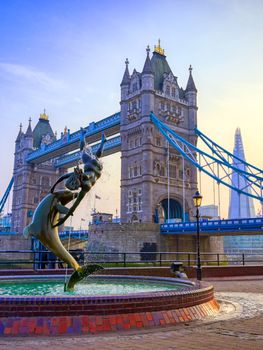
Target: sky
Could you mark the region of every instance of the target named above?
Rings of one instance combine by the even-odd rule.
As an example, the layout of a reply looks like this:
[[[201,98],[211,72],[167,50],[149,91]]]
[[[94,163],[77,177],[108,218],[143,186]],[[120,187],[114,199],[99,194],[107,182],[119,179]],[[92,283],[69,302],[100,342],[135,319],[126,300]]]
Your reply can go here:
[[[193,65],[193,75],[198,92],[198,127],[211,138],[232,152],[235,129],[240,126],[247,160],[262,169],[263,95],[263,68],[262,64],[263,48],[263,2],[259,0],[141,0],[126,1],[112,0],[89,1],[77,0],[0,0],[0,119],[1,123],[0,154],[0,198],[12,177],[14,145],[21,121],[25,131],[30,116],[34,127],[45,107],[52,127],[60,133],[66,125],[72,131],[108,116],[120,110],[120,84],[125,66],[124,62],[127,56],[130,62],[130,72],[135,68],[141,72],[145,58],[145,49],[148,44],[153,49],[159,38],[167,56],[167,60],[180,85],[186,87],[189,65]],[[74,225],[87,225],[90,209],[94,206],[94,193],[103,198],[95,203],[98,210],[119,212],[120,154],[104,158],[104,174],[75,218]],[[222,189],[222,216],[227,217],[228,190]],[[213,203],[212,187],[203,189],[204,204]],[[260,204],[255,202],[257,209]]]

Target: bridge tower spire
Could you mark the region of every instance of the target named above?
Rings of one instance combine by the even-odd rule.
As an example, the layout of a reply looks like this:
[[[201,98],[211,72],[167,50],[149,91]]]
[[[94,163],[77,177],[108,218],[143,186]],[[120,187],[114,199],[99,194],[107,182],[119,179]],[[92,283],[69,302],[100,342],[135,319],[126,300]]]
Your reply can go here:
[[[130,77],[128,73],[127,65],[121,85],[121,112],[120,131],[122,140],[121,149],[121,218],[123,222],[141,222],[146,223],[161,222],[166,219],[181,220],[188,220],[193,214],[192,196],[197,189],[196,168],[182,159],[176,151],[168,147],[166,140],[150,120],[151,110],[163,121],[183,135],[191,143],[196,144],[196,138],[193,131],[196,124],[196,115],[197,111],[196,100],[197,91],[194,84],[188,84],[188,89],[184,90],[178,86],[177,78],[173,73],[167,61],[159,40],[150,58],[150,49],[147,45],[145,62],[141,73],[135,70]],[[191,78],[193,83],[192,73],[190,72]]]
[[[230,197],[228,218],[230,219],[255,217],[255,212],[253,200],[252,198],[239,193],[231,189],[230,193]],[[234,150],[233,154],[241,160],[245,161],[245,155],[240,128],[237,128],[235,132]],[[241,189],[247,187],[248,185],[247,181],[236,172],[233,172],[231,180],[233,186]],[[240,170],[245,171],[246,167],[244,163],[240,162],[236,159],[235,159],[233,164]]]

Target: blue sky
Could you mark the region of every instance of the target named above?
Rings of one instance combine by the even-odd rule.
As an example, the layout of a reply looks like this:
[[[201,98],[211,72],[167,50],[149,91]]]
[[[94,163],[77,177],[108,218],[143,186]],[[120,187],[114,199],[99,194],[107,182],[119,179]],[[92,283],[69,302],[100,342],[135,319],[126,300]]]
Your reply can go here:
[[[46,108],[53,129],[61,132],[66,124],[72,131],[94,120],[98,120],[119,110],[119,85],[123,74],[125,57],[129,58],[131,71],[134,67],[140,72],[145,59],[145,49],[148,43],[152,49],[159,37],[166,53],[168,61],[180,84],[185,87],[188,75],[188,66],[192,63],[195,82],[198,89],[199,121],[199,128],[227,148],[232,150],[235,127],[240,126],[244,142],[247,160],[262,168],[262,122],[263,70],[262,66],[263,46],[262,36],[263,32],[263,2],[255,0],[192,0],[162,0],[121,1],[39,0],[0,0],[0,113],[2,132],[0,147],[5,150],[0,156],[1,179],[0,186],[0,195],[4,191],[12,174],[14,143],[20,121],[26,128],[29,117],[33,118],[33,126],[37,122],[39,114]],[[114,160],[109,160],[107,179],[111,179],[111,164]],[[225,191],[224,202],[226,208],[228,195]],[[206,196],[207,204],[211,197],[208,192]]]

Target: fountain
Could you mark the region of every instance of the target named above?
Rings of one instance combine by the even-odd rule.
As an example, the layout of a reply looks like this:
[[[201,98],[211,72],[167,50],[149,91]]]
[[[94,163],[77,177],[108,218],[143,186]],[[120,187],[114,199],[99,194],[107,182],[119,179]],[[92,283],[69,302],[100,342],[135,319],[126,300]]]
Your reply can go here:
[[[66,248],[62,245],[58,233],[58,228],[75,210],[80,202],[96,181],[100,177],[102,166],[98,159],[101,155],[106,138],[102,136],[101,146],[94,156],[85,144],[85,131],[83,130],[80,146],[84,168],[84,172],[77,166],[72,173],[66,174],[57,180],[50,192],[39,204],[34,213],[32,223],[23,230],[26,238],[33,236],[38,239],[48,249],[74,269],[73,273],[64,285],[62,278],[57,276],[34,276],[0,277],[0,335],[32,335],[81,334],[144,328],[148,327],[170,325],[202,318],[216,313],[220,307],[214,298],[213,286],[202,283],[195,283],[185,280],[174,278],[127,276],[120,276],[90,275],[102,269],[101,265],[91,264],[80,266]],[[55,190],[56,185],[66,179],[65,185],[68,190]],[[75,199],[73,205],[68,209],[65,205]],[[60,218],[61,213],[66,215]],[[74,191],[80,188],[79,192]]]

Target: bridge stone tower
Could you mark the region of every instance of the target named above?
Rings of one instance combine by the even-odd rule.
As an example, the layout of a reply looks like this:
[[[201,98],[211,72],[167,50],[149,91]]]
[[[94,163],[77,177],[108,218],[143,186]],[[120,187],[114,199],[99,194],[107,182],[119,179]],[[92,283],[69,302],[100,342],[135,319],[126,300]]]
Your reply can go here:
[[[29,153],[45,144],[55,141],[55,136],[49,122],[47,114],[45,112],[40,115],[38,123],[32,131],[30,118],[29,123],[26,133],[22,132],[22,126],[20,123],[20,129],[15,144],[14,171],[13,170],[14,178],[12,212],[12,230],[17,232],[22,233],[25,226],[29,224],[32,219],[33,212],[39,202],[48,192],[52,184],[58,176],[52,160],[38,165],[34,165],[26,162],[26,158]]]
[[[150,120],[149,116],[151,111],[159,118],[191,143],[196,144],[197,139],[194,133],[194,129],[197,124],[197,90],[194,83],[191,65],[189,69],[189,78],[185,89],[179,87],[176,77],[169,66],[159,40],[159,44],[155,48],[151,58],[149,46],[147,49],[147,54],[144,66],[141,74],[134,69],[131,76],[128,67],[129,63],[126,59],[126,67],[121,84],[121,126],[120,130],[122,142],[121,151],[121,217],[123,222],[161,222],[165,219],[175,219],[188,220],[193,214],[192,197],[197,188],[197,176],[195,167],[181,157],[175,150],[170,147],[165,139]]]

